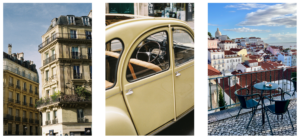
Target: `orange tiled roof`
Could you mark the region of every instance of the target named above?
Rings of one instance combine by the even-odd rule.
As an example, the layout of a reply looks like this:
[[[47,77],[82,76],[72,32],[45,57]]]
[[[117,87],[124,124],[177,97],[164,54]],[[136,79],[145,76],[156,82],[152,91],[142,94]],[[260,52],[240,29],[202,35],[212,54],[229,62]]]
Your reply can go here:
[[[208,64],[208,76],[221,75],[222,75],[222,73],[216,69],[212,67],[212,66]]]

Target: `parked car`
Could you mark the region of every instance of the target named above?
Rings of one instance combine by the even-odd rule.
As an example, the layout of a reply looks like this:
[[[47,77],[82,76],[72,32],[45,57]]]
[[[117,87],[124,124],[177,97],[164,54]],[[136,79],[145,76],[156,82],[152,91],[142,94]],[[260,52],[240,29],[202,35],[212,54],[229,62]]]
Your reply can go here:
[[[194,32],[187,23],[180,20],[168,18],[155,18],[151,17],[147,18],[129,19],[117,22],[106,26],[106,46],[105,50],[106,60],[106,79],[105,83],[106,93],[106,135],[152,135],[171,125],[190,112],[194,109]]]

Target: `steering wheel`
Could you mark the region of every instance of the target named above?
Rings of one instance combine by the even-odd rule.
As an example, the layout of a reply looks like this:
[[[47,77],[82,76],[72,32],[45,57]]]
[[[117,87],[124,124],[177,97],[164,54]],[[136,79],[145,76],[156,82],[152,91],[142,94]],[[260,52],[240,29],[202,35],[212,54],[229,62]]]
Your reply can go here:
[[[161,53],[161,47],[159,43],[155,41],[150,41],[146,43],[141,46],[138,50],[136,55],[136,59],[138,59],[138,55],[141,54],[146,54],[148,57],[148,62],[150,62],[150,63],[157,59],[158,58],[160,53]],[[149,51],[147,52],[140,52],[141,48],[142,48],[148,44],[151,44],[149,43],[153,43],[157,44],[159,51],[158,49],[158,53],[152,53],[157,51],[155,50],[156,51],[152,51],[155,49],[149,49]],[[156,55],[153,60],[150,61],[152,55]]]

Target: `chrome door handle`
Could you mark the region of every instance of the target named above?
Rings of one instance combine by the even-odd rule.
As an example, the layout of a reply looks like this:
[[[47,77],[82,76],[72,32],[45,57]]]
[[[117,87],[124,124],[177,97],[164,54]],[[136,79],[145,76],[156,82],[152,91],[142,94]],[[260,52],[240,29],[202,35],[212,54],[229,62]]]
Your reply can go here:
[[[130,95],[134,93],[133,92],[132,89],[129,89],[127,93],[126,94],[126,95]]]
[[[177,77],[181,75],[179,72],[174,73],[177,74],[174,76],[178,76]]]

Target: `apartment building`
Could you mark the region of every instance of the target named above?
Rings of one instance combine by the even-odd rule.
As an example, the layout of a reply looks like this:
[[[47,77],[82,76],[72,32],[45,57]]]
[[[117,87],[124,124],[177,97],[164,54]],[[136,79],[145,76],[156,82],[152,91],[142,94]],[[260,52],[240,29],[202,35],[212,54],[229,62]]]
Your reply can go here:
[[[8,53],[3,52],[3,110],[4,117],[3,126],[3,135],[41,135],[40,124],[40,116],[39,112],[36,108],[36,103],[39,98],[39,77],[37,71],[36,66],[33,62],[28,60],[24,61],[24,53],[12,53],[12,45],[8,44]]]
[[[89,16],[85,16],[63,15],[57,18],[53,18],[49,27],[45,34],[42,35],[42,43],[38,46],[38,50],[41,55],[42,63],[42,68],[40,66],[42,83],[42,99],[39,100],[37,108],[42,114],[42,136],[68,136],[91,135],[92,115],[92,108],[91,97],[81,96],[76,89],[79,88],[83,88],[92,95],[92,25],[91,10]]]

